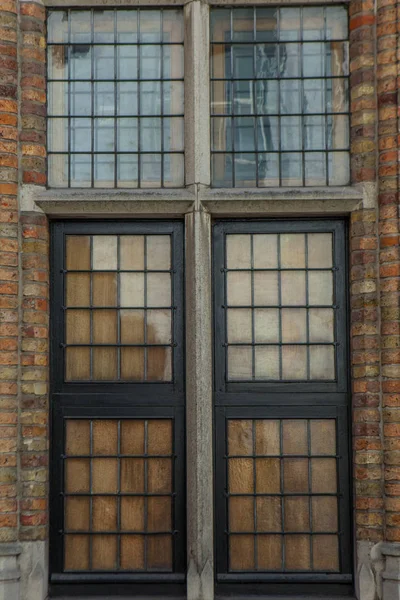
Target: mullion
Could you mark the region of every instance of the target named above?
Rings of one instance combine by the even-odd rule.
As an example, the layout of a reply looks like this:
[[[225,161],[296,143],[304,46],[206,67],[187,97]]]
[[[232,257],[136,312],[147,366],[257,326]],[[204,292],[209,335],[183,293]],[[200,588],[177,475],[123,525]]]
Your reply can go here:
[[[310,380],[310,321],[309,298],[309,287],[307,267],[308,267],[308,233],[306,233],[304,237],[305,237],[305,262],[306,268],[304,272],[305,278],[305,282],[306,304],[306,331],[307,353],[306,361],[307,375],[307,380]]]
[[[147,418],[144,422],[144,442],[145,446],[144,450],[145,454],[144,463],[144,493],[143,497],[144,507],[144,531],[146,531],[147,535],[144,536],[144,568],[147,572],[148,549],[147,544],[148,540],[148,500],[147,502],[148,494],[148,430],[148,422]]]
[[[279,380],[283,380],[283,374],[282,351],[282,297],[281,274],[281,235],[282,234],[278,233],[277,238],[277,249],[278,271],[278,303],[279,325]],[[282,453],[282,447],[281,450]]]
[[[91,571],[93,567],[93,553],[92,542],[93,538],[91,534],[92,534],[93,530],[93,499],[92,492],[93,470],[93,422],[94,421],[90,420],[90,449],[89,470],[89,489],[91,493],[89,499],[89,555],[89,571]]]
[[[120,298],[120,238],[120,234],[117,237],[117,271],[116,275],[117,291],[117,309],[116,307],[117,315],[117,341],[118,345],[117,352],[117,377],[119,382],[121,379],[121,321]]]
[[[118,420],[117,425],[117,452],[118,456],[117,465],[117,490],[118,494],[116,498],[117,508],[117,525],[116,529],[117,537],[117,570],[121,570],[121,563],[120,565],[121,557],[121,422],[122,421]],[[118,375],[119,377],[119,370]]]
[[[144,363],[143,380],[147,382],[147,377],[148,367],[147,363],[148,359],[147,344],[148,346],[147,339],[147,288],[148,284],[147,277],[147,253],[148,249],[147,244],[148,240],[148,236],[144,236],[144,290],[144,305],[143,309],[144,313],[144,346],[143,359]]]
[[[310,554],[310,568],[312,571],[314,567],[313,556],[313,529],[312,496],[312,474],[311,451],[311,438],[310,425],[310,421],[308,418],[307,423],[307,435],[308,457],[308,484],[309,498],[308,502],[309,514],[309,528],[310,532],[309,536]]]

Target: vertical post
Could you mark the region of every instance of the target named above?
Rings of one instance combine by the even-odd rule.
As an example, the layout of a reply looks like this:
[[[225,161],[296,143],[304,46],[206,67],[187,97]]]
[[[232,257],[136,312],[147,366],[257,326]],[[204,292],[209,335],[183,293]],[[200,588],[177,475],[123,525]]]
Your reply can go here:
[[[188,600],[214,600],[213,540],[213,517],[212,404],[212,344],[211,273],[211,219],[209,214],[200,210],[195,210],[186,216],[186,354],[187,384],[186,388],[187,424],[187,540],[188,555],[187,596]]]
[[[195,0],[185,5],[185,159],[186,185],[193,189],[195,201],[192,212],[186,215],[186,374],[187,454],[187,550],[188,560],[187,583],[187,600],[214,600],[213,538],[213,500],[212,419],[213,409],[212,386],[212,330],[211,287],[211,219],[209,214],[203,210],[198,200],[199,185],[210,186],[209,67],[209,9],[208,4]]]
[[[186,185],[191,186],[195,184],[196,192],[198,184],[210,185],[210,128],[209,63],[209,6],[198,0],[186,4],[184,13],[185,19],[185,161]]]

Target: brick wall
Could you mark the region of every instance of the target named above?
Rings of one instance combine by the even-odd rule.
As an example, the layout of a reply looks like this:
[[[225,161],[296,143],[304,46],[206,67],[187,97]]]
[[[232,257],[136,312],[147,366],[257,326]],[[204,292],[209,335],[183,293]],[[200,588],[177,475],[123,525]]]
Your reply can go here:
[[[389,541],[400,541],[400,341],[399,337],[400,329],[399,291],[400,287],[399,218],[398,107],[398,66],[397,62],[398,30],[398,9],[394,0],[378,0],[377,11],[377,76],[379,155],[379,246],[380,272],[381,338],[381,368],[383,403],[384,443],[384,477],[386,501],[386,525],[385,538]]]
[[[49,239],[47,218],[37,213],[20,212],[21,243],[21,288],[20,301],[21,305],[20,404],[20,491],[19,540],[24,541],[46,540],[47,536],[48,506],[48,376],[49,274],[48,265]],[[36,2],[20,2],[20,59],[21,63],[20,86],[20,171],[21,191],[26,184],[42,185],[46,184],[46,99],[45,84],[46,66],[45,8]]]
[[[3,0],[0,4],[0,262],[0,542],[47,539],[47,479],[48,361],[48,225],[46,217],[35,213],[21,213],[18,209],[18,196],[23,190],[23,184],[45,184],[45,8],[37,3]]]
[[[18,242],[18,209],[17,205],[18,179],[18,158],[17,154],[18,120],[17,87],[18,80],[17,53],[17,0],[2,0],[0,4],[0,169],[0,542],[16,541],[18,536],[17,483],[17,432],[18,410],[17,406],[18,376],[18,293],[19,265]]]
[[[384,538],[384,503],[382,477],[382,441],[380,363],[379,258],[378,216],[377,209],[373,207],[358,210],[352,213],[350,236],[351,349],[352,377],[353,430],[356,535],[358,540],[377,542]],[[375,67],[375,28],[376,20],[373,0],[353,0],[349,6],[350,16],[351,123],[352,181],[365,188],[374,186],[377,177],[376,158],[377,149]]]

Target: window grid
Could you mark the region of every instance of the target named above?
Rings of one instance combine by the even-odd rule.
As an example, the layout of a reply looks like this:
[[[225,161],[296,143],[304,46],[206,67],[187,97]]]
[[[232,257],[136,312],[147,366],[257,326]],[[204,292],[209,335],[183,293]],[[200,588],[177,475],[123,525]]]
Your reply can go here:
[[[336,376],[336,366],[335,349],[338,344],[336,337],[335,316],[338,307],[335,300],[334,275],[336,268],[332,261],[333,238],[327,233],[324,242],[328,251],[317,267],[315,256],[309,258],[309,237],[313,233],[293,234],[290,240],[298,240],[300,253],[304,247],[304,264],[283,264],[281,254],[283,233],[268,236],[276,243],[275,249],[268,249],[275,264],[269,267],[255,266],[254,238],[263,238],[258,234],[235,235],[231,234],[226,236],[227,247],[224,271],[225,285],[225,348],[227,381],[260,381],[264,380],[291,381],[334,380]],[[303,295],[305,301],[299,301],[296,293],[289,289],[287,280],[284,295],[282,289],[282,277],[295,274],[304,275],[296,284],[304,287],[297,290],[298,296]],[[310,277],[318,277],[318,273],[323,277],[318,284],[326,287],[326,295],[310,299]],[[273,314],[262,316],[262,311],[275,311],[277,334],[273,333],[274,323],[268,331],[268,339],[260,339],[266,332],[258,329],[265,319],[273,319]],[[293,352],[292,360],[296,360],[306,368],[303,375],[296,378],[291,371],[285,351]],[[259,355],[260,365],[257,373],[257,352],[265,348],[277,349],[276,357]],[[319,370],[317,352],[326,351],[326,370]],[[276,275],[276,281],[259,281],[256,285],[254,277],[259,274]],[[249,266],[235,264],[241,240],[245,240],[240,258],[243,263],[249,258]],[[257,299],[254,294],[257,285],[259,294],[261,289],[268,290],[268,301]],[[250,311],[251,337],[247,338],[246,314]],[[271,367],[276,360],[271,372],[262,366],[263,359]],[[305,348],[305,356],[296,356],[296,350]],[[246,291],[246,275],[250,276],[250,290]],[[231,258],[228,243],[235,245]],[[315,321],[310,334],[310,315]],[[290,339],[290,333],[299,328],[297,335]],[[231,275],[242,275],[242,279],[230,279]],[[250,369],[247,364],[249,349],[251,353]],[[271,297],[276,286],[276,301]],[[313,280],[314,295],[318,282]],[[261,320],[256,324],[256,312]],[[258,261],[262,251],[258,250]],[[301,332],[303,322],[305,332]],[[250,256],[245,258],[249,249]]]
[[[65,452],[62,457],[65,482],[65,490],[62,494],[64,501],[64,523],[62,533],[64,540],[64,562],[66,571],[172,571],[173,565],[172,542],[176,532],[174,528],[174,501],[173,472],[175,456],[173,445],[173,419],[127,419],[123,420],[107,419],[67,419],[65,423]],[[97,556],[93,557],[93,546],[98,545]],[[134,543],[136,552],[129,545]]]
[[[327,571],[336,572],[340,571],[339,540],[341,535],[338,510],[338,503],[340,491],[337,479],[339,457],[336,448],[336,424],[334,419],[236,419],[228,418],[226,424],[227,431],[225,460],[228,486],[226,495],[228,544],[229,550],[229,571],[260,572]],[[293,550],[296,546],[296,538],[304,547],[297,557]],[[328,544],[327,549],[321,546],[318,539]],[[253,506],[250,511],[249,500]],[[298,503],[293,511],[294,502]]]
[[[171,243],[169,235],[121,236],[73,236],[67,236],[67,267],[64,272],[65,282],[65,297],[63,309],[65,316],[65,327],[63,347],[65,354],[65,376],[67,381],[173,381],[172,357],[174,348],[173,331],[174,307],[172,303],[172,290]],[[121,247],[121,237],[132,242],[137,241],[142,244],[143,268],[125,268],[129,250],[125,249],[124,268]],[[115,253],[115,265],[105,265],[100,269],[97,261],[94,266],[94,238],[98,243],[117,242],[108,246],[108,258],[112,263],[114,247]],[[94,316],[111,326],[111,332],[103,333],[104,338],[100,341],[94,339]],[[126,298],[130,288],[129,275],[140,276],[136,287],[143,285],[143,294],[139,290],[135,301]],[[108,352],[108,357],[97,356],[99,363],[108,362],[108,371],[95,366],[96,360],[94,352]],[[110,276],[111,281],[98,281],[97,299],[94,292],[94,278],[100,279],[102,275]],[[88,312],[90,323],[89,340],[82,320]],[[148,277],[152,277],[152,299],[149,303]],[[83,300],[78,291],[88,287],[88,298]],[[135,328],[129,341],[123,339],[129,329]],[[127,285],[124,299],[120,298],[122,285]],[[139,353],[128,360],[130,349]],[[152,252],[152,265],[148,264],[148,252]],[[152,324],[148,323],[148,312],[152,314]],[[121,360],[122,353],[126,353],[124,367]],[[89,357],[89,368],[82,367]],[[125,316],[126,320],[124,329],[121,322]],[[136,260],[141,261],[139,249]],[[115,340],[113,334],[113,314],[114,318]],[[154,280],[158,276],[162,278],[161,282]],[[76,339],[76,327],[80,330]],[[106,296],[106,300],[101,296],[101,292]],[[81,371],[76,365],[81,363]],[[76,268],[68,267],[72,263]]]
[[[227,8],[212,10],[211,31],[211,153],[212,185],[216,187],[240,187],[344,185],[349,184],[349,126],[347,36],[347,12],[346,28],[342,27],[342,34],[335,37],[328,34],[327,11],[338,10],[346,11],[343,7],[272,8],[268,9],[252,7],[247,9]],[[318,32],[319,38],[306,37],[304,27],[304,14],[312,15],[312,10],[323,11],[323,31]],[[325,49],[316,56],[320,58],[321,72],[317,76],[304,70],[306,54],[304,49],[318,46]],[[282,27],[288,10],[299,12],[299,27],[293,39],[282,36]],[[294,77],[282,70],[282,57],[291,58],[287,53],[291,47],[297,49],[297,72]],[[234,54],[247,51],[252,46],[252,65],[246,74],[235,65]],[[276,21],[276,31],[259,31],[257,25],[268,10],[268,18]],[[252,31],[234,31],[235,20],[248,19],[252,13]],[[267,74],[260,66],[257,52],[273,52]],[[332,72],[332,47],[337,53],[335,61],[343,54],[339,72]],[[219,21],[224,22],[224,14],[229,13],[229,28],[221,31]],[[314,97],[314,107],[307,106],[313,93],[320,95],[318,108]],[[298,101],[285,109],[283,102],[291,95]],[[268,105],[267,96],[275,93],[274,106]],[[290,175],[290,169],[297,165],[298,175]],[[243,103],[239,95],[245,93]],[[335,141],[334,130],[338,133]],[[314,90],[310,87],[314,81]]]
[[[48,37],[48,149],[49,181],[51,187],[182,187],[184,183],[183,110],[183,40],[181,11],[168,10],[118,9],[69,11],[51,11],[49,16]],[[103,34],[112,36],[113,40],[96,39],[96,15],[103,16],[112,15],[113,31]],[[90,16],[90,29],[80,40],[70,28],[75,15]],[[159,16],[158,32],[142,31],[142,21],[149,20],[149,12]],[[122,29],[121,15],[135,15],[136,31],[128,32]],[[107,72],[97,76],[96,69],[102,59],[109,59],[108,49],[112,49]],[[164,31],[165,16],[175,14],[177,21],[173,26],[170,17],[166,27],[176,27],[178,34]],[[87,72],[76,70],[80,55],[89,57]],[[121,53],[125,48],[128,53],[124,60],[136,70],[124,75]],[[82,101],[90,94],[90,106],[82,107]],[[108,106],[99,109],[101,94]],[[142,102],[147,90],[149,102]],[[149,58],[154,72],[149,73]],[[67,19],[67,29],[63,24]]]

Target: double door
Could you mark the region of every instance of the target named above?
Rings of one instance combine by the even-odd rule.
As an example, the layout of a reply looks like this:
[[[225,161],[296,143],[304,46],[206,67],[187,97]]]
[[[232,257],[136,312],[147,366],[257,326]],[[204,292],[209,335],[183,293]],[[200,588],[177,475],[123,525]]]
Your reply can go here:
[[[349,465],[345,224],[339,220],[256,221],[217,221],[213,229],[214,352],[214,402],[215,514],[215,577],[217,593],[350,592],[352,580]],[[185,464],[184,290],[183,225],[180,221],[92,222],[54,222],[52,232],[52,425],[51,584],[60,593],[104,591],[103,585],[130,593],[185,595],[186,563],[186,507]]]

